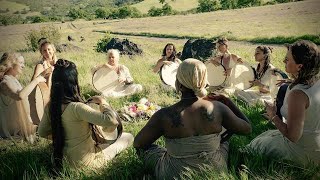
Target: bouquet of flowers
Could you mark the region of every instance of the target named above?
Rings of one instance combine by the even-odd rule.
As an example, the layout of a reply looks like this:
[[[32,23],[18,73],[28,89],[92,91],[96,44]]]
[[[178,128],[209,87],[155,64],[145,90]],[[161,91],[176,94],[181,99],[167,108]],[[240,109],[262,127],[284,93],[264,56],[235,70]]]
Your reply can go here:
[[[129,115],[133,118],[138,118],[147,119],[151,117],[154,113],[160,109],[161,109],[161,107],[153,103],[152,103],[145,98],[141,98],[138,103],[134,102],[133,102],[128,105],[123,107],[121,111]]]

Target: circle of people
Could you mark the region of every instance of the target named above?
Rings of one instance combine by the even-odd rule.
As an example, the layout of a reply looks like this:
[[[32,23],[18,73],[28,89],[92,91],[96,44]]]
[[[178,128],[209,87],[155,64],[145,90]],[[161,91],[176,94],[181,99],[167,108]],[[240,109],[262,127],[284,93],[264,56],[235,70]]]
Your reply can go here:
[[[137,154],[144,163],[153,170],[156,179],[171,179],[178,176],[187,169],[198,170],[205,166],[213,167],[220,171],[227,169],[227,164],[229,144],[228,140],[232,134],[245,135],[250,134],[252,130],[250,121],[233,102],[229,97],[220,92],[221,88],[228,89],[232,83],[232,72],[236,64],[246,64],[239,56],[228,52],[228,39],[222,38],[216,42],[219,53],[205,63],[195,59],[188,59],[181,61],[177,58],[175,46],[170,43],[164,47],[162,55],[153,68],[153,72],[161,74],[161,79],[168,85],[175,88],[181,95],[179,102],[161,109],[154,114],[140,131],[134,139],[132,134],[119,131],[120,122],[117,114],[106,101],[104,97],[119,97],[141,92],[143,87],[138,84],[134,84],[128,68],[118,62],[120,55],[118,50],[112,49],[107,51],[107,63],[93,68],[93,85],[103,96],[92,96],[86,101],[82,98],[78,81],[78,74],[76,65],[71,61],[56,58],[54,45],[45,39],[41,39],[39,48],[41,55],[41,60],[35,67],[31,82],[23,88],[17,77],[22,74],[25,66],[25,59],[18,53],[3,53],[0,62],[0,137],[9,139],[22,138],[33,144],[37,132],[39,136],[53,141],[53,158],[52,162],[57,169],[62,168],[64,160],[75,167],[101,167],[122,151],[133,144]],[[271,63],[271,57],[272,49],[266,46],[258,46],[255,50],[254,56],[257,63],[255,77],[249,81],[251,89],[241,89],[233,88],[232,93],[249,104],[255,104],[259,101],[265,103],[266,112],[263,116],[275,125],[275,130],[268,130],[252,140],[246,147],[259,153],[274,157],[288,160],[301,164],[313,163],[320,164],[320,120],[317,115],[320,110],[320,86],[319,75],[320,63],[319,48],[312,41],[300,40],[287,46],[287,52],[283,61],[285,65],[285,71],[290,75],[291,79],[277,79],[277,70]],[[35,123],[31,117],[30,108],[28,97],[40,83],[49,89],[49,101],[39,122]],[[216,72],[211,72],[209,66],[213,68],[223,66],[223,83],[219,85],[220,90],[215,92],[207,93],[208,86],[212,88],[208,79],[220,78]],[[113,141],[100,141],[95,138],[98,133],[104,138],[109,135],[116,134]],[[154,141],[164,136],[165,147],[157,146]],[[171,84],[165,82],[165,78],[175,80]],[[164,73],[166,68],[169,73],[169,78]],[[89,106],[97,103],[97,107]]]

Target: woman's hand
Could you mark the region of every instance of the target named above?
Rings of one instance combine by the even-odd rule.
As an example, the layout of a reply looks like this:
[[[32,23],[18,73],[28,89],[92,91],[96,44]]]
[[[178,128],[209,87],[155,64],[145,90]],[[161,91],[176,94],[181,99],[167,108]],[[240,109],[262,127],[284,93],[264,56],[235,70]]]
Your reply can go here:
[[[46,82],[46,80],[40,73],[40,75],[36,77],[37,84],[42,82]]]
[[[237,60],[237,64],[238,63],[242,64],[243,62],[244,61],[240,58],[238,58]]]
[[[221,94],[220,94],[211,93],[206,96],[211,100],[219,101],[220,102],[226,105],[227,106],[228,106],[232,103],[233,103],[229,98]]]
[[[123,83],[127,80],[126,79],[125,77],[121,77],[121,75],[118,79],[119,83]]]
[[[222,64],[221,63],[217,61],[217,58],[219,57],[214,58],[209,60],[211,64],[212,63],[214,66],[218,66]]]
[[[165,65],[170,65],[174,63],[171,61],[163,61],[164,66]]]
[[[94,96],[90,97],[87,101],[91,103],[100,104],[98,105],[104,104],[108,104],[105,99],[101,96]]]
[[[253,87],[254,86],[263,87],[263,85],[260,81],[255,79],[256,80],[250,81],[249,81]]]
[[[224,76],[230,76],[232,68],[227,68],[224,72]]]
[[[264,101],[266,109],[266,112],[269,120],[272,121],[272,119],[276,116],[276,112],[277,110],[276,105],[274,105],[275,103],[272,104],[266,101]]]
[[[277,80],[276,86],[277,84],[277,86],[281,86],[283,84],[288,83],[292,83],[292,80],[290,79],[280,79],[282,80]]]

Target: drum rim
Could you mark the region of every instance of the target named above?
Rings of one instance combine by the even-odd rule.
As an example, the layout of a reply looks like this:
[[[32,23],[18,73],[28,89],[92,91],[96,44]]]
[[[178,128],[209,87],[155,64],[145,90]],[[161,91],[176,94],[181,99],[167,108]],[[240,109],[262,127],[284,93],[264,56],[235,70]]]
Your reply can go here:
[[[223,82],[219,85],[213,86],[209,84],[209,88],[210,87],[218,87],[222,85],[226,82],[227,78],[227,76],[224,76],[224,78]],[[226,70],[226,68],[222,65],[224,64],[219,63],[221,64],[218,65],[222,67],[225,72]],[[214,64],[210,62],[206,64],[206,68],[208,68],[207,65],[212,64],[213,66],[218,67],[214,65]],[[208,76],[207,79],[208,81]],[[207,82],[209,83],[209,81]]]
[[[103,92],[97,89],[94,82],[94,79],[96,72],[104,68],[104,69],[108,69],[110,68],[102,67],[100,68],[95,71],[94,72],[92,76],[91,82],[95,90],[100,93],[104,93]],[[110,69],[111,71],[110,72],[114,70]]]
[[[163,64],[160,68],[159,74],[161,81],[165,84],[169,86],[173,86],[169,84],[168,84],[163,80],[162,75],[162,70],[164,65]],[[172,62],[178,65],[179,68],[179,64],[178,64],[174,62]]]

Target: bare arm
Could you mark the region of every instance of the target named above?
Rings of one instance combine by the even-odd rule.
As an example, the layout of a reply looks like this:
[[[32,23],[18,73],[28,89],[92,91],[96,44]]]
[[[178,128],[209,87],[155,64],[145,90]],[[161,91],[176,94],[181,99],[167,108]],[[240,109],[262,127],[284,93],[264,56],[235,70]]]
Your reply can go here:
[[[4,82],[7,80],[5,80],[1,83],[0,88],[3,93],[4,94],[12,98],[13,99],[18,101],[24,99],[28,97],[28,96],[36,86],[39,82],[45,82],[45,79],[41,76],[39,76],[33,80],[25,87],[20,91],[16,91],[14,86],[16,86],[11,82]]]
[[[143,148],[147,147],[157,140],[158,138],[162,136],[164,132],[161,122],[161,118],[163,113],[163,109],[158,111],[149,119],[149,121],[148,122],[137,135],[134,140],[134,145],[132,145],[136,148]]]
[[[236,62],[237,63],[243,63],[244,62],[240,56],[234,54],[230,54],[232,55],[232,60],[233,58]]]
[[[222,115],[222,126],[226,128],[229,131],[233,133],[240,134],[250,134],[252,130],[251,128],[251,124],[250,123],[245,115],[243,115],[244,117],[242,118],[238,117],[230,108],[222,103],[219,103],[219,109]],[[240,109],[239,111],[241,112]]]
[[[285,124],[277,115],[273,108],[272,110],[268,107],[267,111],[269,118],[273,121],[275,125],[281,133],[291,141],[293,142],[297,142],[301,137],[303,132],[304,123],[305,119],[305,112],[309,105],[309,100],[306,94],[300,90],[292,90],[288,96],[288,113],[287,124]]]
[[[34,70],[34,73],[31,80],[33,80],[38,76],[44,71],[43,65],[41,64],[37,64]]]
[[[164,60],[163,59],[159,59],[153,69],[154,74],[155,73],[157,73],[161,70],[160,69],[164,64]]]
[[[31,80],[33,80],[41,74],[47,78],[49,80],[46,83],[50,90],[51,88],[51,79],[53,70],[53,66],[49,68],[45,69],[44,68],[42,64],[37,64],[34,70],[34,73]]]

